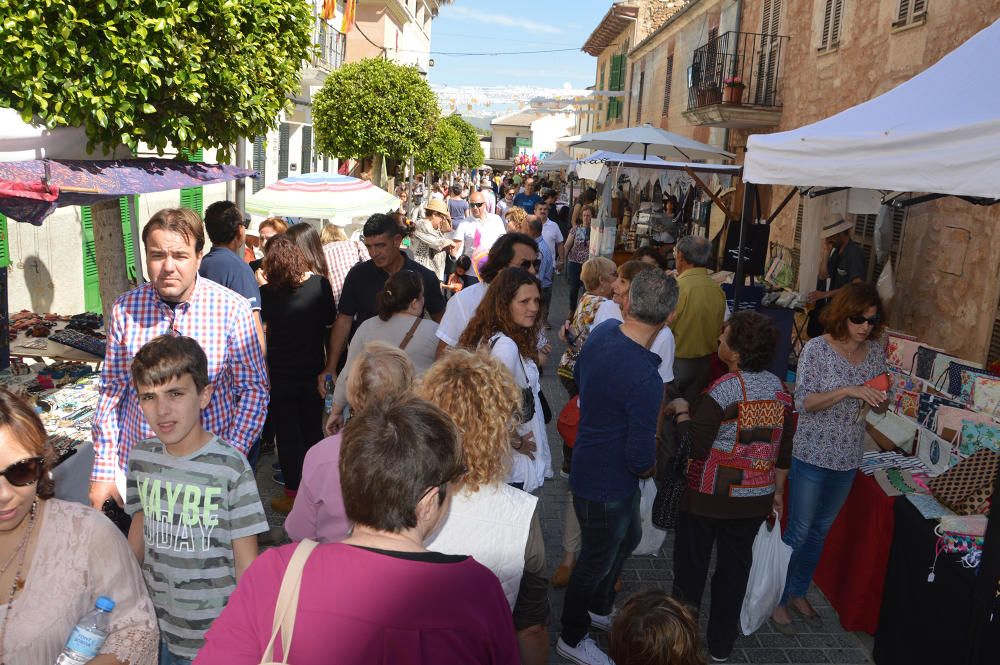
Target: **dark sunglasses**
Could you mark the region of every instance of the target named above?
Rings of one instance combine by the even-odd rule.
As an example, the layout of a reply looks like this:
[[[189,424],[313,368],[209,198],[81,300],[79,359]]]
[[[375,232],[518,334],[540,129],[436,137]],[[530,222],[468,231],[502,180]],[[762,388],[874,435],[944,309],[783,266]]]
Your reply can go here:
[[[44,457],[31,457],[16,462],[8,466],[0,472],[0,476],[6,477],[7,480],[11,485],[19,487],[27,486],[40,480],[42,476]]]
[[[470,207],[475,208],[481,207],[485,205],[485,203],[483,202],[470,202],[469,205]]]
[[[877,315],[873,317],[869,318],[859,315],[853,315],[848,317],[850,322],[856,325],[861,325],[867,323],[873,327],[878,324],[880,320]]]
[[[541,265],[541,260],[537,259],[533,261],[524,260],[520,262],[519,267],[526,270],[533,266],[537,271]]]

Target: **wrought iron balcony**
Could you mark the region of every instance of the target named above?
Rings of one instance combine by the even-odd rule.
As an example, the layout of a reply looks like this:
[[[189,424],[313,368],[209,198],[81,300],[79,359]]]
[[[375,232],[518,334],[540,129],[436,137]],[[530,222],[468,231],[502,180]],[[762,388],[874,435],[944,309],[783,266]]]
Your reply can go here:
[[[729,31],[695,50],[691,66],[688,71],[688,107],[684,115],[693,124],[723,127],[745,128],[775,126],[779,121],[781,109],[780,80],[782,56],[788,37],[771,34],[746,33]]]
[[[318,47],[312,63],[318,67],[331,71],[337,69],[343,64],[346,47],[346,35],[339,31],[322,18],[317,18],[314,31],[314,43]]]

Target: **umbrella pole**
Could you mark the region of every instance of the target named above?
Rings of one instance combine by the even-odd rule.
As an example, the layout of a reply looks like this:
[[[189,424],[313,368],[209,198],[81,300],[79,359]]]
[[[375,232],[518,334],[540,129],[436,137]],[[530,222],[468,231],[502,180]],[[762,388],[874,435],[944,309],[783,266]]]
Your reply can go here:
[[[741,292],[745,284],[745,266],[744,245],[745,239],[748,235],[748,229],[752,212],[752,199],[756,186],[751,183],[744,183],[744,194],[740,219],[737,252],[737,264],[733,286],[734,303],[733,312],[738,311]]]

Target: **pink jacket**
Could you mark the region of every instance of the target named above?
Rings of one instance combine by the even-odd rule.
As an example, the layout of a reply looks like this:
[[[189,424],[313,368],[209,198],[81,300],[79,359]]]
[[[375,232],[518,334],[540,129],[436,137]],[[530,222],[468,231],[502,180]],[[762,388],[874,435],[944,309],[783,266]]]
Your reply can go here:
[[[323,543],[338,542],[348,535],[350,526],[343,504],[339,471],[339,460],[342,434],[338,433],[317,443],[306,454],[303,465],[302,479],[294,505],[284,524],[286,532],[293,541],[300,541],[307,538]]]

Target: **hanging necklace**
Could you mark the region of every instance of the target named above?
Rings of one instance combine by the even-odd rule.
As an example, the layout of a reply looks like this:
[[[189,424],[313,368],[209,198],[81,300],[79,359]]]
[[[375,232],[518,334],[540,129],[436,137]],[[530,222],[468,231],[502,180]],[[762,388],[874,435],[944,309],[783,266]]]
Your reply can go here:
[[[6,605],[6,612],[0,630],[0,665],[3,665],[3,652],[7,626],[12,610],[13,600],[18,590],[24,587],[25,581],[22,575],[27,549],[27,545],[30,540],[36,520],[38,509],[38,501],[36,497],[32,504],[27,531],[15,553],[19,560]],[[3,572],[7,569],[14,558],[14,556],[4,565]]]

